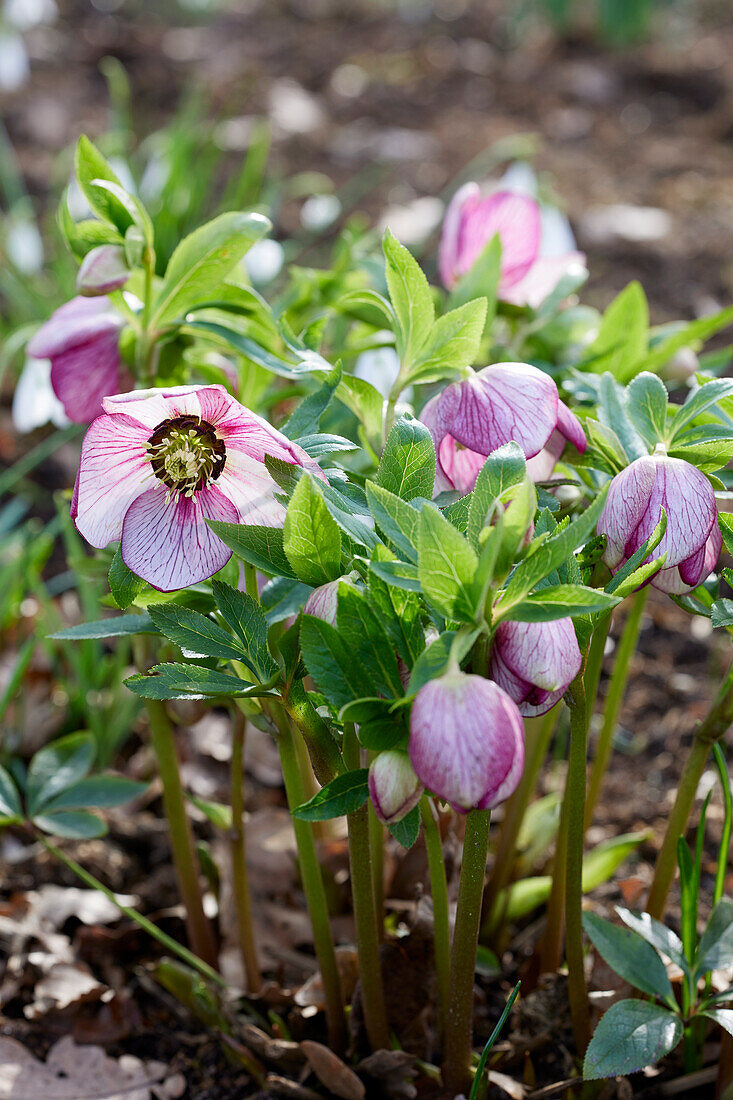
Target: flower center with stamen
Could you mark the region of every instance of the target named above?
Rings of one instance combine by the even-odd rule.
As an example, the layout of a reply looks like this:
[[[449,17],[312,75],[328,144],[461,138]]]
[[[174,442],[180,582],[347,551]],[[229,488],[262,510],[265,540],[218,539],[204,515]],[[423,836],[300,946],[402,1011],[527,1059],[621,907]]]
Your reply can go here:
[[[226,448],[210,423],[194,415],[184,415],[163,422],[156,427],[147,444],[148,456],[155,474],[170,490],[191,498],[195,491],[205,488],[220,476],[226,464]]]

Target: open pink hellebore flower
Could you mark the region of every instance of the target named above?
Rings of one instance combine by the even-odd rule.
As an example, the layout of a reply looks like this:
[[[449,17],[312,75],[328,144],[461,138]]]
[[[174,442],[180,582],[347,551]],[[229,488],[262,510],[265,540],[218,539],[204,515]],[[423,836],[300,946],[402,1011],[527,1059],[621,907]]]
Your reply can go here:
[[[51,360],[51,384],[69,419],[76,423],[87,423],[102,411],[102,398],[129,388],[133,384],[121,363],[118,348],[118,340],[123,321],[106,296],[94,297],[75,297],[55,311],[28,342],[27,351],[31,357]]]
[[[497,684],[478,676],[455,670],[427,683],[418,692],[411,710],[409,752],[414,770],[422,784],[462,813],[474,808],[489,809],[504,801],[513,793],[520,779],[524,763],[524,743],[522,718],[514,701]]]
[[[502,363],[488,366],[459,382],[453,383],[429,401],[420,414],[420,419],[430,430],[435,443],[437,458],[435,493],[454,488],[464,494],[473,490],[479,472],[489,454],[510,441],[518,443],[528,460],[540,455],[540,465],[529,469],[530,476],[542,481],[551,471],[567,439],[582,453],[588,444],[579,420],[559,398],[556,384],[546,373],[531,365],[522,363]]]
[[[688,592],[705,580],[715,566],[722,546],[714,492],[708,479],[695,467],[683,460],[657,453],[637,459],[613,478],[597,527],[598,534],[606,534],[608,540],[604,560],[614,571],[623,565],[653,532],[661,517],[662,507],[667,515],[667,527],[661,542],[650,557],[657,557],[666,552],[665,566],[653,576],[650,583],[658,589],[673,594]]]
[[[284,522],[285,510],[274,494],[279,490],[264,465],[267,454],[307,469],[316,476],[325,477],[307,453],[238,402],[219,384],[147,390],[103,398],[104,413],[93,422],[86,433],[70,512],[81,534],[98,549],[120,539],[122,559],[132,571],[160,590],[170,591],[200,582],[222,568],[232,553],[204,522],[208,519],[279,527]]]
[[[540,207],[534,198],[519,192],[501,190],[484,197],[477,183],[471,182],[460,188],[450,202],[444,219],[438,259],[441,278],[447,289],[453,289],[459,279],[468,272],[494,236],[498,234],[502,249],[498,296],[500,300],[516,305],[537,308],[554,289],[565,274],[584,265],[583,253],[573,252],[558,256],[541,256],[542,221]]]
[[[571,619],[567,618],[553,621],[532,623],[505,621],[498,625],[492,648],[489,675],[514,701],[523,716],[534,716],[547,713],[563,695],[580,670],[582,658]]]
[[[388,825],[401,821],[419,802],[424,788],[416,775],[407,752],[396,749],[381,752],[371,763],[368,778],[369,794],[376,813],[380,820]]]

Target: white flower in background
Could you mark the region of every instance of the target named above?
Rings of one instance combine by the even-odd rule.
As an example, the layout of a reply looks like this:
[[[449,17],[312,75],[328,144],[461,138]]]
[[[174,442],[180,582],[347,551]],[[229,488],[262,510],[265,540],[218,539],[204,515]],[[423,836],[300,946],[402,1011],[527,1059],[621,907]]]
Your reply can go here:
[[[4,248],[8,257],[16,269],[24,275],[32,275],[37,273],[42,269],[44,260],[44,251],[41,237],[35,221],[31,217],[21,216],[12,213],[6,218]]]
[[[255,242],[247,252],[244,263],[250,279],[255,286],[265,286],[274,280],[282,268],[284,261],[284,249],[280,243],[270,238],[264,238]]]
[[[0,92],[13,92],[24,85],[30,75],[30,66],[27,51],[21,35],[10,28],[4,28],[0,27]]]
[[[342,208],[340,201],[336,195],[330,194],[317,194],[309,197],[304,203],[301,210],[300,218],[302,226],[310,232],[321,232],[333,224],[340,215]]]
[[[39,359],[28,356],[15,388],[12,405],[12,419],[16,431],[21,434],[28,433],[51,421],[57,428],[65,427],[71,423],[64,413],[63,405],[54,392],[51,383],[51,361],[47,359]]]
[[[3,19],[21,31],[28,30],[41,24],[54,22],[58,13],[57,5],[54,0],[5,0],[3,7]]]
[[[353,372],[355,376],[368,382],[384,396],[387,397],[397,378],[400,366],[399,358],[393,346],[386,346],[365,351],[360,354],[356,361]],[[388,334],[377,333],[377,337]]]

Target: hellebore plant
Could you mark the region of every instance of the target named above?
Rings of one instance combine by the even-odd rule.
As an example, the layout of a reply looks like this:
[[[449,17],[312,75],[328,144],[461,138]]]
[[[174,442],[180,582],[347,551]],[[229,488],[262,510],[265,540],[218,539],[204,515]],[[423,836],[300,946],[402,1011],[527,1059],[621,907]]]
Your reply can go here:
[[[430,871],[444,1086],[453,1095],[471,1091],[474,976],[489,849],[491,808],[508,803],[487,900],[494,930],[506,919],[519,832],[559,717],[570,714],[569,760],[552,873],[542,959],[555,967],[566,957],[577,1054],[583,1058],[590,1034],[581,906],[584,881],[587,743],[611,613],[628,595],[635,599],[608,700],[590,804],[602,783],[648,585],[733,633],[733,609],[714,572],[722,543],[733,549],[733,526],[715,510],[722,469],[733,455],[733,382],[702,377],[683,405],[672,405],[656,373],[700,328],[653,344],[637,292],[623,292],[568,368],[562,348],[550,374],[529,361],[489,361],[496,297],[512,302],[540,263],[538,205],[522,195],[456,196],[446,218],[440,260],[444,282],[463,292],[469,275],[474,293],[457,304],[432,290],[413,256],[387,231],[383,242],[385,278],[372,279],[346,237],[340,275],[295,269],[276,312],[247,283],[239,261],[270,224],[260,214],[224,214],[180,242],[161,278],[155,276],[155,232],[147,214],[89,142],[81,140],[76,173],[96,219],[78,224],[62,214],[62,229],[82,265],[79,287],[110,294],[68,303],[66,317],[105,318],[104,375],[91,415],[70,510],[78,529],[108,567],[112,599],[124,614],[60,631],[64,638],[132,636],[138,671],[124,682],[147,706],[191,947],[213,974],[216,962],[215,930],[204,915],[200,879],[168,700],[225,706],[232,717],[230,849],[242,957],[250,992],[261,986],[247,877],[242,750],[247,720],[270,732],[278,748],[334,1050],[344,1052],[350,1040],[313,823],[345,816],[364,1022],[373,1050],[393,1043],[381,973],[383,836],[409,848],[423,831]],[[661,917],[676,855],[710,746],[733,721],[733,670],[697,733],[657,868],[649,908]],[[465,831],[453,935],[439,822],[455,811]],[[387,397],[350,371],[366,347],[394,346],[396,369]],[[524,347],[565,316],[560,301],[527,295]],[[58,358],[74,380],[79,342],[60,338],[53,318],[38,353]],[[499,233],[502,270],[473,263]],[[130,367],[132,393],[109,365]],[[732,318],[721,314],[703,330],[708,335]],[[561,480],[549,480],[562,457]]]

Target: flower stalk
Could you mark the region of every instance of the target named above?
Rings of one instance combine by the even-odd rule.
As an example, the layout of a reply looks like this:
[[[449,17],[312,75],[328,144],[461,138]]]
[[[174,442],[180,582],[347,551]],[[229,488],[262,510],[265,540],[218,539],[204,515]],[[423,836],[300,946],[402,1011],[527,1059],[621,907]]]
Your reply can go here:
[[[420,811],[424,832],[430,878],[433,907],[433,930],[435,962],[438,988],[438,1005],[441,1036],[444,1032],[449,1000],[451,956],[450,955],[450,928],[446,872],[437,809],[428,795],[423,795],[420,804]]]
[[[570,688],[572,703],[570,714],[570,744],[566,790],[567,814],[565,889],[566,954],[568,969],[568,988],[573,1029],[578,1053],[582,1058],[590,1039],[590,1016],[583,960],[582,891],[587,744],[589,717],[583,680],[581,675]]]
[[[454,932],[451,955],[449,999],[445,1030],[443,1074],[444,1084],[452,1096],[462,1092],[467,1096],[471,1083],[471,1066],[473,1023],[473,999],[475,967],[489,837],[490,811],[472,810],[467,816]]]
[[[253,928],[251,895],[246,857],[246,845],[244,819],[244,781],[243,766],[246,720],[244,715],[236,708],[232,708],[233,731],[231,767],[230,772],[231,791],[232,831],[230,849],[233,887],[237,917],[239,944],[249,993],[257,994],[263,986]]]
[[[217,967],[217,950],[213,929],[204,912],[202,895],[199,880],[199,862],[196,852],[180,776],[179,760],[174,731],[162,701],[146,700],[151,740],[156,756],[163,789],[163,802],[168,825],[174,866],[186,915],[186,926],[193,951],[210,966]]]

